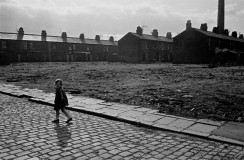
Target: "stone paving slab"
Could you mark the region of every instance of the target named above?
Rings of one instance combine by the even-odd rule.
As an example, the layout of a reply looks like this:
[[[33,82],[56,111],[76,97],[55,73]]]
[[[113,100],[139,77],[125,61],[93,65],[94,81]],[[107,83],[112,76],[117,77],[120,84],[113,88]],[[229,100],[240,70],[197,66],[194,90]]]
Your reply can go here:
[[[164,117],[163,117],[159,120],[155,122],[157,124],[166,125],[172,122],[177,120],[177,118],[169,117],[170,116],[166,116]]]
[[[162,118],[161,116],[157,116],[152,114],[144,114],[140,116],[135,117],[137,118],[136,119],[147,122],[154,122]]]
[[[182,130],[187,128],[193,125],[194,124],[196,123],[193,121],[181,119],[178,119],[168,124],[168,126],[179,128],[183,129]]]
[[[231,138],[236,140],[243,141],[244,143],[244,125],[243,123],[227,122],[226,123],[217,129],[212,132],[212,135],[216,135],[228,138]]]
[[[114,109],[122,111],[130,111],[131,109],[127,107],[120,107],[122,106],[119,107],[115,105],[110,105],[110,106],[103,104],[100,105],[105,105],[107,108]]]
[[[161,129],[172,131],[176,132],[180,132],[183,131],[183,128],[180,128],[176,127],[163,124],[158,123],[154,123],[153,126]]]
[[[100,100],[92,98],[87,99],[81,100],[82,103],[85,103],[90,105],[95,104],[101,103],[105,101],[104,100]]]
[[[217,126],[207,125],[205,124],[197,123],[187,128],[183,131],[184,133],[195,134],[195,135],[207,137],[210,136],[211,132],[217,129],[219,127]]]
[[[151,112],[153,110],[149,108],[135,108],[132,110],[143,112]]]
[[[80,109],[85,110],[86,108],[82,105],[75,105],[71,108],[78,109]]]
[[[204,132],[199,132],[199,131],[184,129],[186,130],[183,130],[180,132],[192,135],[194,135],[207,138],[208,137],[210,136],[210,133]]]
[[[110,102],[106,102],[102,100],[86,97],[79,96],[75,96],[67,94],[69,101],[69,107],[66,109],[74,109],[78,111],[82,111],[97,114],[104,116],[114,117],[116,119],[134,123],[138,123],[162,129],[189,134],[226,142],[244,146],[244,124],[238,124],[226,123],[223,121],[214,121],[206,119],[201,119],[197,120],[160,113],[159,114],[157,110],[153,110],[148,108],[143,108],[139,106],[128,105]],[[5,84],[0,84],[0,92],[4,93],[18,97],[30,97],[29,100],[39,103],[44,103],[50,105],[54,105],[54,101],[55,93],[46,93],[41,90],[37,89],[30,89],[26,88],[22,89],[17,86]]]
[[[118,115],[124,117],[128,117],[129,118],[130,117],[135,118],[143,115],[144,113],[143,112],[135,111],[128,111],[124,112]]]
[[[102,109],[107,107],[108,106],[98,104],[95,104],[91,105],[86,105],[85,109],[86,108],[97,110]],[[82,104],[81,103],[81,105],[82,105]]]

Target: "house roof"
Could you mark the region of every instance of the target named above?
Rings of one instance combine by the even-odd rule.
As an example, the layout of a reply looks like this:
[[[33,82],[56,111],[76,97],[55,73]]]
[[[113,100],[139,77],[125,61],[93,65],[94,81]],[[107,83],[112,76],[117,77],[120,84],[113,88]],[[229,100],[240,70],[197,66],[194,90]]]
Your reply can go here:
[[[244,39],[236,38],[231,36],[227,36],[222,34],[218,34],[208,31],[204,31],[200,29],[195,28],[191,28],[194,30],[203,34],[207,36],[216,38],[220,39],[224,39],[234,41],[240,42],[244,43]]]
[[[108,40],[102,40],[98,41],[94,39],[83,39],[83,40],[79,38],[73,37],[67,37],[67,39],[65,40],[60,36],[47,36],[46,39],[42,39],[42,37],[41,35],[31,34],[24,34],[23,37],[18,37],[18,34],[16,33],[12,33],[0,32],[0,39],[11,40],[18,40],[31,41],[35,41],[52,42],[63,42],[72,43],[89,44],[93,44],[110,45],[118,45],[118,42],[116,41],[112,42]]]
[[[156,37],[152,35],[144,34],[140,35],[136,33],[130,32],[128,33],[130,33],[137,37],[141,39],[147,40],[158,41],[167,42],[171,42],[172,43],[173,41],[174,40],[166,37],[160,36]]]

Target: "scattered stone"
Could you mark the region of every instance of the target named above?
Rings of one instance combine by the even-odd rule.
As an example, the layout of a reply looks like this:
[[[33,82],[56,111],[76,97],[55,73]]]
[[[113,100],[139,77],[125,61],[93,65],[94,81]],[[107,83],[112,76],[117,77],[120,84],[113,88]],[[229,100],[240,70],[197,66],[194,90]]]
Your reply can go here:
[[[193,98],[193,96],[191,95],[185,95],[181,97],[185,98]]]

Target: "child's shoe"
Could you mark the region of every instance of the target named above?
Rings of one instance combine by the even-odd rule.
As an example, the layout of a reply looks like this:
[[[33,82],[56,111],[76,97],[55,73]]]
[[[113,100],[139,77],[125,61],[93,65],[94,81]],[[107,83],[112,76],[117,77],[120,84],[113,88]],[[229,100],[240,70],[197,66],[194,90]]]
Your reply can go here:
[[[54,123],[59,123],[59,119],[55,120],[51,121]]]
[[[73,120],[72,119],[72,118],[70,118],[65,122],[68,123]]]

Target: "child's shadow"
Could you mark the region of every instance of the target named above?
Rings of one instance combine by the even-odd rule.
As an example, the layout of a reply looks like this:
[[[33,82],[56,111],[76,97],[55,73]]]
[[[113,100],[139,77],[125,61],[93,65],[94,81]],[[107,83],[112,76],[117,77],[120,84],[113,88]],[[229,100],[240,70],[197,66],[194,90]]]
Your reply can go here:
[[[59,141],[57,143],[58,146],[63,147],[67,147],[68,145],[68,140],[71,139],[71,133],[68,128],[68,125],[65,125],[61,126],[60,124],[56,124],[56,126],[54,128],[57,133],[57,137]]]

